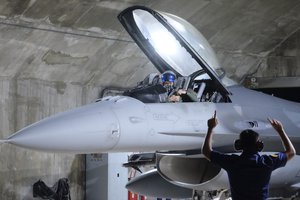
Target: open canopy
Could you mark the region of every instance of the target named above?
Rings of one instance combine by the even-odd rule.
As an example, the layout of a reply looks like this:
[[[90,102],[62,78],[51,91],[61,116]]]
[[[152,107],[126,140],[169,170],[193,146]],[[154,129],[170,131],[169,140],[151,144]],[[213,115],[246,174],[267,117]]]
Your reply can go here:
[[[126,9],[119,14],[118,18],[127,31],[138,45],[148,57],[157,69],[161,72],[168,70],[172,70],[181,76],[188,76],[198,71],[205,73],[216,83],[223,92],[229,94],[229,93],[223,84],[220,77],[224,71],[221,69],[214,52],[210,45],[198,30],[187,21],[177,16],[168,13],[158,12],[143,6],[134,6]]]

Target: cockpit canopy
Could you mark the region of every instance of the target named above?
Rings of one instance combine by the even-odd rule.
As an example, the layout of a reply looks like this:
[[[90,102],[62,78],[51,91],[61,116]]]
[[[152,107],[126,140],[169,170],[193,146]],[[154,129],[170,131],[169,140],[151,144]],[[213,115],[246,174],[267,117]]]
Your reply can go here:
[[[144,10],[138,9],[133,11],[133,17],[136,22],[137,26],[141,32],[144,38],[152,45],[154,49],[170,67],[181,75],[186,76],[190,75],[196,71],[201,70],[202,68],[191,55],[186,49],[185,47],[181,45],[174,35],[155,18],[149,13]],[[166,13],[160,13],[163,17],[182,37],[193,49],[199,55],[206,61],[208,65],[214,69],[213,72],[220,67],[218,62],[213,51],[210,46],[206,40],[199,31],[198,31],[186,21],[174,15]]]
[[[226,87],[236,83],[225,77],[225,73],[220,66],[213,50],[208,42],[198,30],[187,21],[177,16],[168,13],[155,11],[149,8],[141,6],[134,6],[126,9],[119,14],[118,18],[124,27],[134,40],[147,56],[158,70],[161,73],[168,70],[172,70],[174,72],[180,77],[189,77],[191,81],[200,80],[210,80],[218,92],[223,96],[228,96],[230,93]]]
[[[226,82],[222,82],[221,77],[224,71],[222,70],[214,52],[207,40],[203,36],[195,27],[185,20],[177,16],[168,13],[155,11],[146,7],[140,6],[134,6],[126,9],[119,14],[119,20],[131,36],[149,58],[157,69],[161,72],[168,70],[172,70],[181,76],[188,76],[197,71],[203,70],[208,74],[210,78],[217,80],[222,85],[228,86],[233,83]]]

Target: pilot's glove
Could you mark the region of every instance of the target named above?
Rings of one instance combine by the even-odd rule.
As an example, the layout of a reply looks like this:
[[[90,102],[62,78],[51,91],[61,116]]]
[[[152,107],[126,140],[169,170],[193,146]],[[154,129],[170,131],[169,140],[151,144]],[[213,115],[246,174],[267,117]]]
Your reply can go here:
[[[186,94],[187,92],[187,91],[183,89],[179,89],[177,92],[178,95]]]
[[[172,102],[179,102],[181,100],[180,96],[174,95],[173,95],[169,97],[169,101]]]

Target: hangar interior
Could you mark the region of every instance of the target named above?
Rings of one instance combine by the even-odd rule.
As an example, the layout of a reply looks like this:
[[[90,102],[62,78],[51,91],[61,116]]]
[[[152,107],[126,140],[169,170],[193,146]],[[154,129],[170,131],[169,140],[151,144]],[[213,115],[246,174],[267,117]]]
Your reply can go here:
[[[180,16],[188,21],[200,30],[213,47],[220,62],[229,77],[241,84],[255,89],[282,88],[277,95],[287,96],[284,92],[288,87],[291,100],[299,101],[299,92],[300,60],[300,2],[296,0],[256,0],[252,1],[240,0],[164,0],[160,1],[150,0],[60,0],[56,1],[46,0],[0,0],[0,138],[4,138],[26,126],[51,115],[92,102],[101,96],[103,91],[108,88],[120,89],[133,87],[148,74],[157,71],[148,59],[133,41],[116,18],[123,9],[133,5],[141,5]],[[73,200],[81,200],[86,198],[86,155],[46,153],[20,148],[9,144],[1,144],[0,149],[0,199],[13,200],[32,200],[32,184],[40,179],[52,186],[59,178],[66,177],[70,180],[70,192]]]

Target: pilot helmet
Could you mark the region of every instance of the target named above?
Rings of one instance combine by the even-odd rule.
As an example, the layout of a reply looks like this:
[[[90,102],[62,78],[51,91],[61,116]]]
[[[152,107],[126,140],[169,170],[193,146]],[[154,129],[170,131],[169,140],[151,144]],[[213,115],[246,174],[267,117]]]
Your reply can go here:
[[[176,78],[176,74],[173,72],[169,70],[167,71],[166,71],[162,74],[161,78],[163,83],[167,81],[170,82],[174,83]]]

